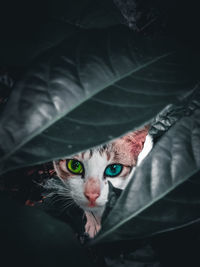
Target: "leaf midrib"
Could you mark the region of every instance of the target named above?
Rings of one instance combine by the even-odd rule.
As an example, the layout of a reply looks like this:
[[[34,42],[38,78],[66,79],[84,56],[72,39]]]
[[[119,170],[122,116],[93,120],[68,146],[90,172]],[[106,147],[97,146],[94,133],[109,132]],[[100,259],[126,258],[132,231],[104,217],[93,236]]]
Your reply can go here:
[[[101,234],[94,240],[94,243],[96,243],[103,239],[106,235],[107,236],[123,225],[130,220],[135,217],[149,207],[156,202],[161,199],[166,195],[176,188],[178,186],[184,182],[190,177],[200,170],[200,169],[193,171],[189,174],[183,179],[174,184],[167,190],[157,197],[153,199],[147,204],[134,213],[122,220],[114,226],[105,232]]]
[[[154,59],[147,62],[138,67],[137,67],[133,70],[125,74],[124,74],[118,78],[114,79],[113,81],[106,84],[104,88],[100,88],[96,90],[96,92],[87,97],[72,108],[66,112],[61,113],[60,115],[56,117],[44,126],[40,128],[39,129],[38,131],[34,131],[33,134],[29,135],[28,137],[23,139],[23,141],[18,144],[13,150],[6,154],[2,157],[1,161],[5,161],[8,158],[18,150],[24,145],[36,136],[38,135],[46,129],[48,128],[61,118],[65,116],[73,110],[75,109],[83,103],[101,91],[105,90],[106,89],[113,84],[131,75],[131,74],[136,72],[156,62],[172,54],[174,52],[170,52],[163,55],[159,56]]]

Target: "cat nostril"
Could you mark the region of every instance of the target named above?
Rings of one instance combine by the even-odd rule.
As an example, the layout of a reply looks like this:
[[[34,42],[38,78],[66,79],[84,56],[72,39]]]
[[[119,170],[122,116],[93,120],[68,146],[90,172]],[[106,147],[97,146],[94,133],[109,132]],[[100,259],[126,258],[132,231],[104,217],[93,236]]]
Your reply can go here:
[[[98,198],[100,194],[96,193],[85,193],[85,197],[90,201],[93,202]]]

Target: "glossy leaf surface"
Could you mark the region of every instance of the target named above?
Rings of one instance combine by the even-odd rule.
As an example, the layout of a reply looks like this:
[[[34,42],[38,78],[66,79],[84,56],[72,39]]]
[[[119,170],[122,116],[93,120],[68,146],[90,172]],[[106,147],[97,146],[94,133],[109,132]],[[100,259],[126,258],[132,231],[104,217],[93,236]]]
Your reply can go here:
[[[44,54],[27,72],[23,79],[17,83],[9,100],[7,107],[2,115],[0,132],[1,172],[25,166],[32,165],[73,154],[77,152],[102,143],[124,134],[128,131],[139,127],[150,121],[160,110],[168,104],[182,98],[185,93],[191,91],[196,83],[196,79],[186,63],[190,57],[182,58],[181,48],[177,52],[177,45],[172,41],[162,39],[158,40],[139,35],[122,27],[116,27],[106,30],[81,32],[78,36],[68,39]]]
[[[124,191],[106,220],[101,232],[95,241],[111,241],[123,239],[135,239],[151,235],[160,232],[172,230],[199,220],[200,216],[199,209],[200,202],[199,195],[200,175],[199,171],[200,167],[200,110],[197,106],[192,115],[184,116],[173,126],[168,131],[156,144],[153,150],[150,154],[136,171],[133,178]]]

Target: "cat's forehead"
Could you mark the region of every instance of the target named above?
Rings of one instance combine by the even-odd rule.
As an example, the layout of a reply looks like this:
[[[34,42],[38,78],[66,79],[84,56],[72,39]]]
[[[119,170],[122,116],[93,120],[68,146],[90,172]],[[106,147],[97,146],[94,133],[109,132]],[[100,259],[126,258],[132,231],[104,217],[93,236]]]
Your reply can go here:
[[[75,155],[76,158],[83,161],[88,161],[94,159],[98,159],[102,158],[107,160],[108,162],[112,156],[113,157],[115,153],[114,152],[112,149],[111,145],[107,144],[109,145],[106,145],[87,150],[79,153]]]
[[[122,145],[120,139],[117,140],[117,141],[91,149],[87,150],[76,155],[74,156],[79,160],[85,162],[87,161],[92,163],[96,161],[99,163],[99,161],[105,162],[106,163],[110,162],[115,163],[120,163],[126,165],[132,165],[133,158],[128,154],[130,154],[124,141]]]

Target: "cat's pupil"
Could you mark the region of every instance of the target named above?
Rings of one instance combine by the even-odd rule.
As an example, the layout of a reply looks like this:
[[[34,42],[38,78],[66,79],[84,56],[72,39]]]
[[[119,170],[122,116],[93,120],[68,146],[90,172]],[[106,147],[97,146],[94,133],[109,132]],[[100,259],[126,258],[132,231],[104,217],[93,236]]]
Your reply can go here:
[[[80,163],[77,161],[73,161],[72,163],[72,167],[73,169],[77,169],[78,168]]]
[[[115,165],[111,165],[110,168],[111,172],[115,173],[116,169],[117,166]]]

